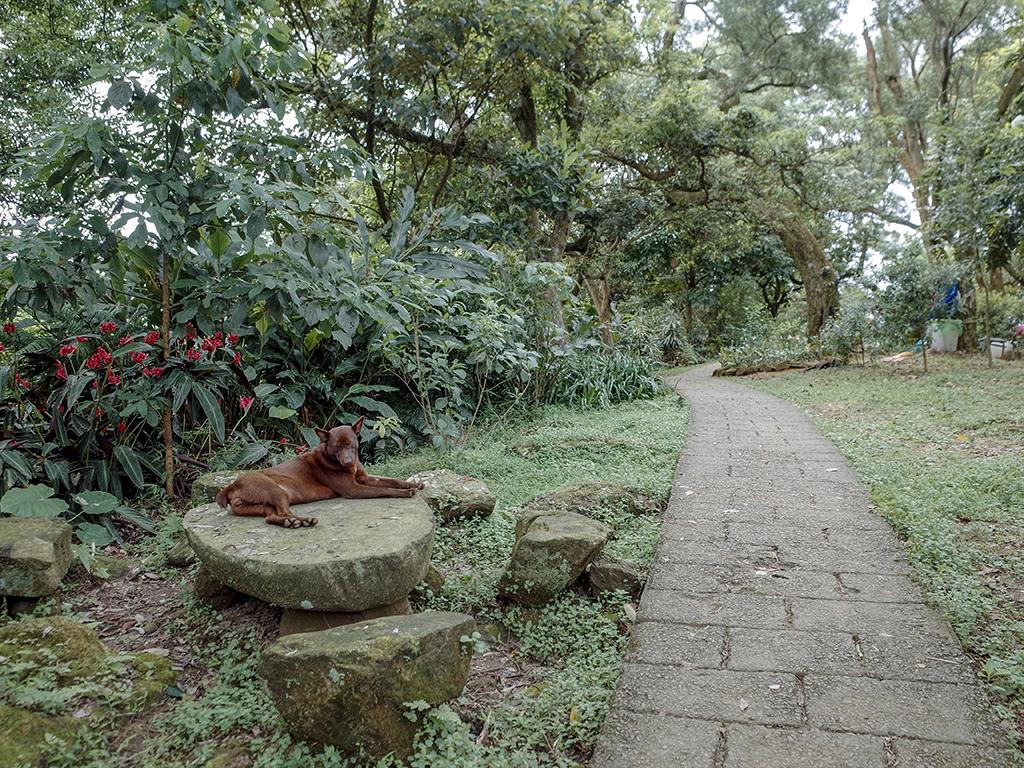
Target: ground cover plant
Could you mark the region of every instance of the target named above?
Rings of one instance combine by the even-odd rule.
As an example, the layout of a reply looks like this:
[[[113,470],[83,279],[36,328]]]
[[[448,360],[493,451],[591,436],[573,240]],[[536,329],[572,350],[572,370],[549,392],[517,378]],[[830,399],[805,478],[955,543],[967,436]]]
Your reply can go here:
[[[997,360],[991,369],[986,356],[934,355],[929,362],[930,374],[922,374],[920,358],[752,379],[748,384],[790,400],[808,411],[825,434],[836,443],[870,489],[877,509],[906,541],[915,575],[929,598],[949,620],[967,650],[978,662],[980,674],[1005,715],[1016,722],[1018,732],[1024,736],[1024,564],[1019,556],[1024,539],[1024,365]]]
[[[607,709],[628,638],[631,606],[624,592],[595,599],[576,587],[546,606],[528,609],[497,599],[495,586],[511,549],[515,506],[567,483],[597,480],[618,482],[647,498],[649,511],[637,515],[612,506],[595,514],[618,531],[606,552],[645,571],[650,564],[687,423],[685,405],[671,392],[650,399],[584,411],[550,405],[507,424],[479,431],[458,451],[440,456],[429,450],[366,466],[373,472],[404,475],[445,467],[484,480],[500,501],[491,518],[439,524],[433,559],[447,581],[418,597],[418,609],[454,610],[474,613],[481,629],[470,682],[463,697],[426,713],[411,766],[571,766],[586,763]],[[70,749],[57,749],[48,766],[159,768],[163,766],[333,767],[363,765],[330,748],[296,742],[283,732],[274,708],[254,669],[260,652],[276,635],[278,610],[251,599],[217,612],[195,598],[191,588],[195,567],[169,567],[166,556],[180,536],[181,510],[164,509],[155,534],[107,548],[112,555],[142,558],[141,570],[128,580],[105,582],[76,570],[59,596],[36,607],[37,614],[57,610],[94,627],[106,645],[121,653],[147,650],[172,662],[181,675],[157,707],[134,715],[92,704],[110,695],[87,686],[62,703],[66,712],[91,712],[79,741]],[[0,677],[0,705],[10,696]],[[156,515],[148,501],[136,505]],[[13,621],[5,611],[0,626]],[[52,704],[58,697],[39,695]]]

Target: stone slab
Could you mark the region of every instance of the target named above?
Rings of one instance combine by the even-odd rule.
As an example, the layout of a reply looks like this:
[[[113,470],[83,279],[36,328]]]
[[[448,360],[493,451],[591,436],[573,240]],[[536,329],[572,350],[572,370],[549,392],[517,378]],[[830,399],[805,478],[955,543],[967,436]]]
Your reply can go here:
[[[71,546],[72,527],[62,519],[38,517],[0,517],[0,594],[28,598],[45,596],[55,593],[70,567],[73,557]]]
[[[675,717],[663,714],[654,715],[637,713],[624,710],[615,710],[606,719],[593,757],[589,763],[590,768],[706,768],[713,766],[721,738],[719,725],[714,722]]]
[[[198,558],[215,577],[236,590],[281,607],[304,610],[354,612],[394,603],[407,596],[422,581],[428,569],[434,534],[434,514],[422,499],[416,498],[334,499],[294,507],[297,515],[319,517],[319,525],[306,528],[287,528],[267,524],[260,518],[236,516],[212,503],[189,511],[182,520],[185,533]]]
[[[803,680],[808,722],[815,728],[911,738],[997,748],[1006,746],[1005,734],[988,711],[988,702],[979,687],[936,683],[928,683],[819,675],[809,675]]]
[[[722,768],[893,768],[887,759],[884,740],[877,736],[743,725],[730,725],[726,730],[726,755]]]
[[[714,670],[625,663],[620,676],[619,689],[630,710],[722,722],[741,722],[794,727],[800,726],[802,719],[797,680],[794,676],[784,673],[738,672],[730,670]]]
[[[285,609],[282,614],[279,629],[279,636],[308,632],[321,631],[384,617],[409,615],[413,613],[409,599],[405,597],[393,604],[372,608],[357,612],[308,611],[296,609]]]

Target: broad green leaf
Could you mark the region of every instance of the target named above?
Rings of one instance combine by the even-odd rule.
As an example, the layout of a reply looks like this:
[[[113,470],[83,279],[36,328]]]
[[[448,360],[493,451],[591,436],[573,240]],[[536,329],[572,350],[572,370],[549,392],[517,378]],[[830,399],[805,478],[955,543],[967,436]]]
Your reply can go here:
[[[9,449],[0,452],[0,460],[5,464],[9,466],[20,474],[26,479],[32,479],[33,475],[32,471],[26,459],[16,450]]]
[[[148,532],[155,532],[157,528],[157,524],[152,520],[137,510],[133,508],[125,506],[119,506],[113,511],[118,515],[134,523]]]
[[[233,463],[233,467],[247,466],[255,463],[261,460],[267,456],[269,452],[265,445],[259,443],[247,443],[238,458]]]
[[[209,389],[199,384],[194,384],[192,390],[210,422],[210,424],[217,439],[222,442],[225,440],[225,426],[223,413],[215,395]]]
[[[114,538],[104,526],[91,523],[81,523],[76,527],[75,532],[80,541],[84,544],[99,547],[106,546],[114,542]]]
[[[282,419],[289,419],[293,417],[297,414],[296,410],[282,406],[273,406],[269,408],[269,415],[271,418]]]
[[[108,91],[108,100],[111,106],[115,109],[121,109],[127,106],[131,101],[133,94],[132,84],[124,80],[119,80],[112,83]]]
[[[73,500],[79,504],[83,513],[93,515],[102,515],[107,514],[114,510],[119,504],[118,499],[109,493],[101,491],[86,491],[73,496]]]
[[[35,484],[24,488],[11,488],[0,500],[0,512],[18,517],[57,517],[69,509],[68,504],[64,500],[52,498],[54,492],[52,488],[43,485]]]
[[[142,489],[145,483],[142,468],[138,458],[132,448],[127,445],[121,444],[114,447],[114,453],[120,464],[132,482],[137,488]]]

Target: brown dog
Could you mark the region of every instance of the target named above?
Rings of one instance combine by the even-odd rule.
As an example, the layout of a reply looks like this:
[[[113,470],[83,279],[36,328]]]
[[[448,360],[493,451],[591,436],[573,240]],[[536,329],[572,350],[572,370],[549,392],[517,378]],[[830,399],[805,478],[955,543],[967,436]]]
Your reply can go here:
[[[425,486],[398,479],[369,476],[358,459],[358,439],[364,422],[361,418],[350,426],[339,426],[329,430],[315,429],[322,442],[311,451],[268,469],[243,474],[216,496],[217,503],[224,509],[230,504],[233,514],[243,516],[263,516],[267,523],[292,528],[316,525],[319,519],[295,516],[290,509],[290,504],[298,504],[338,497],[354,499],[389,497],[410,497]]]

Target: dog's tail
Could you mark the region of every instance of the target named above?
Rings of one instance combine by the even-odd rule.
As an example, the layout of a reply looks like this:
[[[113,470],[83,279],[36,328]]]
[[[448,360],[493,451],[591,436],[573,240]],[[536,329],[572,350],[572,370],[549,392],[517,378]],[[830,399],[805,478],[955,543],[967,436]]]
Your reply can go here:
[[[216,501],[221,508],[227,508],[230,502],[228,492],[230,485],[219,492],[216,497]]]

